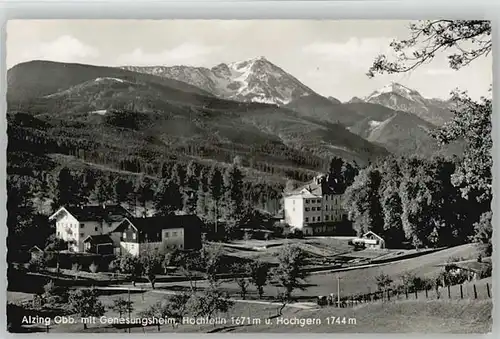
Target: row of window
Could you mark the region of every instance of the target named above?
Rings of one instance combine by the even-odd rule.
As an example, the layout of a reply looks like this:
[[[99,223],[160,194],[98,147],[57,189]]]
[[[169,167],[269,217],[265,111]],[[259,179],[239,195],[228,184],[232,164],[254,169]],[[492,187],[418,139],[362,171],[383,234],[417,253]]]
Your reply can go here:
[[[317,203],[321,203],[321,199],[306,199],[305,202],[306,204],[313,203],[311,204]]]
[[[61,237],[61,233],[59,230],[57,233],[57,237]],[[80,233],[80,237],[83,237],[84,235],[84,233]],[[96,230],[97,232],[97,227]]]
[[[320,211],[323,209],[320,207],[314,207],[308,208],[310,207],[305,207],[305,211],[307,212],[312,211]],[[329,206],[327,204],[325,207],[326,212],[327,211],[329,210]],[[331,206],[331,211],[338,211],[333,207],[335,206]],[[294,211],[296,210],[294,209],[293,209]]]
[[[334,217],[338,215],[336,215],[325,215],[325,221],[334,221],[337,219]],[[314,217],[313,215],[312,220],[312,222],[319,222],[321,221],[321,217],[320,216]],[[309,222],[309,217],[306,217],[305,220],[305,222]]]
[[[165,238],[169,238],[170,236],[175,237],[179,236],[177,231],[169,232],[168,231],[164,233]],[[123,232],[122,237],[124,239],[128,238],[126,232]],[[132,239],[135,240],[136,238],[136,233],[132,233]],[[160,237],[160,233],[158,233],[157,235],[158,239]]]
[[[60,223],[62,227],[78,227],[78,224],[72,223]],[[79,226],[80,228],[84,228],[85,226],[85,224],[84,223],[80,223]]]

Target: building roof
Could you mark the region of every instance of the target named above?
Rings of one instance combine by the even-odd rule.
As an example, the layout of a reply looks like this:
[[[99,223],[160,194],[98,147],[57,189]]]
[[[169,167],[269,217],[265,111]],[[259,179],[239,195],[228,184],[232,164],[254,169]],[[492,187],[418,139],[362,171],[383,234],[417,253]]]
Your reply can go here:
[[[307,183],[287,193],[286,192],[286,197],[296,197],[301,196],[304,198],[312,198],[321,197],[325,194],[341,194],[338,189],[337,181],[334,177],[330,179],[327,175],[317,175],[314,179]]]
[[[109,235],[90,235],[86,238],[85,238],[84,242],[89,242],[89,241],[95,244],[100,244],[113,243],[113,241]]]
[[[43,252],[43,250],[39,247],[35,245],[36,246],[31,247],[29,250],[29,252]]]
[[[201,219],[195,215],[171,215],[167,216],[162,216],[139,218],[126,218],[116,227],[115,232],[120,230],[125,226],[123,225],[132,224],[140,233],[157,232],[163,230],[163,229],[178,228],[180,227],[186,229],[192,227],[200,226],[202,223]]]
[[[379,240],[384,241],[384,239],[375,233],[371,231],[366,232],[365,234],[363,234],[362,238],[366,238],[368,235],[372,235],[379,239]]]
[[[120,205],[113,204],[111,205],[89,205],[81,207],[62,207],[51,216],[48,218],[51,220],[57,218],[61,213],[68,212],[73,216],[79,221],[97,221],[104,220],[110,222],[117,222],[122,220],[126,217],[132,217],[132,214]]]

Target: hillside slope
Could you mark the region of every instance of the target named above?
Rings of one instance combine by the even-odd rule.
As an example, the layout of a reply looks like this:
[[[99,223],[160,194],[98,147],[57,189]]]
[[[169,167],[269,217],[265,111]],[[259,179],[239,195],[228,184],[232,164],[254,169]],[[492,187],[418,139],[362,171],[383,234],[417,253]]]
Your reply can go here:
[[[258,102],[281,105],[286,104],[296,98],[315,94],[315,92],[288,73],[262,56],[227,64],[223,63],[211,68],[187,66],[180,65],[171,67],[163,66],[124,66],[120,68],[147,74],[157,75],[165,78],[179,80],[203,89],[218,97],[245,102]]]
[[[309,180],[311,173],[323,170],[330,157],[339,156],[362,164],[375,157],[387,155],[387,151],[382,147],[374,145],[340,125],[302,116],[294,111],[268,104],[238,102],[216,98],[186,84],[152,75],[146,75],[118,69],[59,63],[32,62],[16,66],[9,74],[9,110],[13,113],[20,110],[28,113],[9,117],[10,141],[18,141],[28,152],[36,146],[28,140],[36,140],[47,153],[65,152],[69,155],[84,156],[95,162],[104,161],[122,164],[127,157],[141,157],[153,167],[165,158],[188,157],[231,164],[238,155],[243,166],[273,174],[284,179]],[[120,165],[120,169],[132,170],[138,166],[131,166],[127,160],[127,165]],[[50,77],[53,72],[62,81],[42,80]]]
[[[360,136],[369,141],[383,146],[395,154],[415,154],[424,156],[441,155],[449,156],[452,155],[459,155],[463,153],[463,145],[459,142],[455,142],[449,145],[441,145],[433,138],[431,133],[438,127],[426,121],[411,113],[393,110],[387,107],[376,104],[364,103],[351,103],[343,105],[364,117],[348,128],[352,132]]]

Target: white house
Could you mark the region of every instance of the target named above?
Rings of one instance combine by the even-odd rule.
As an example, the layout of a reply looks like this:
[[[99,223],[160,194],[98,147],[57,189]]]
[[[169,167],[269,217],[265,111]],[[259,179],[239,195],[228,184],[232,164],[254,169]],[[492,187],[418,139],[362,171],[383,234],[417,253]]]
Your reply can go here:
[[[170,249],[187,250],[200,249],[202,245],[201,238],[202,221],[195,215],[171,215],[142,218],[125,218],[114,231],[120,235],[121,241],[121,254],[127,253],[133,256],[137,256],[144,252],[161,250],[165,246]]]
[[[341,207],[342,199],[342,194],[331,194],[322,191],[321,176],[316,178],[310,183],[291,192],[284,196],[284,218],[286,223],[292,227],[301,230],[307,235],[328,233],[334,230],[333,224],[343,220],[345,213]]]
[[[113,230],[117,227],[122,220],[127,217],[132,217],[131,213],[119,205],[101,205],[92,205],[80,207],[61,207],[48,219],[55,221],[56,227],[56,236],[61,239],[69,243],[68,250],[75,252],[84,252],[84,241],[88,236],[96,235],[111,234]],[[115,246],[119,249],[119,238],[112,241],[116,241]]]
[[[371,231],[369,231],[361,236],[361,237],[353,239],[352,241],[355,245],[356,243],[360,244],[364,244],[366,248],[377,249],[381,249],[385,248],[385,241],[383,238]]]

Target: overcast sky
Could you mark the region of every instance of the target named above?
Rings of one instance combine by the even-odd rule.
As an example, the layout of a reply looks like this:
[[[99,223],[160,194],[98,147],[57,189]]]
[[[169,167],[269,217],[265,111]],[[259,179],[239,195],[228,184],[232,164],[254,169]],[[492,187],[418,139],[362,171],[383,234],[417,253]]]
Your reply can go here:
[[[376,55],[387,51],[390,41],[407,37],[409,21],[375,21],[261,20],[233,21],[209,20],[200,21],[178,20],[151,21],[141,20],[17,20],[7,22],[7,68],[18,63],[38,59],[112,66],[129,65],[186,65],[212,67],[222,62],[227,63],[262,56],[279,66],[322,95],[335,97],[343,101],[355,96],[365,96],[393,80],[419,91],[423,96],[447,98],[450,92],[456,88],[469,91],[470,95],[476,98],[486,93],[492,81],[492,56],[480,59],[460,71],[453,71],[449,69],[445,55],[440,55],[430,64],[422,67],[410,74],[390,76],[386,75],[370,79],[365,75]]]

